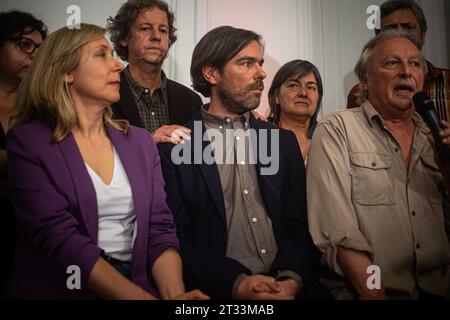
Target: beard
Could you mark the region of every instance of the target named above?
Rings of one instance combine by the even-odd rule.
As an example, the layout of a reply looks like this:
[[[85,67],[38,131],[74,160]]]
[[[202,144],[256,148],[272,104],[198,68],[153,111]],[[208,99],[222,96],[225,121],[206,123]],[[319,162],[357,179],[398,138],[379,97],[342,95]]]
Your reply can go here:
[[[249,92],[255,89],[263,89],[264,85],[262,80],[258,80],[252,84],[247,86],[242,92],[237,93],[233,92],[227,88],[227,86],[222,83],[217,84],[218,92],[218,96],[224,106],[230,113],[237,114],[241,114],[255,109],[259,106],[261,98],[262,92],[254,93]]]

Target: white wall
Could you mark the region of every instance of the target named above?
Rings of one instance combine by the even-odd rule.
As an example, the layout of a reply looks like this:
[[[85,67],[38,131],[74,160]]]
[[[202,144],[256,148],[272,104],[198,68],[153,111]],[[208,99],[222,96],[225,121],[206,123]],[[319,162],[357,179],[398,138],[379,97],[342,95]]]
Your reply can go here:
[[[164,68],[170,78],[190,86],[189,68],[192,51],[198,40],[209,30],[217,26],[226,24],[254,30],[263,36],[266,44],[265,66],[267,70],[268,77],[265,82],[267,92],[276,70],[285,63],[293,59],[307,59],[316,65],[322,74],[325,90],[323,105],[323,113],[327,113],[345,105],[347,92],[357,82],[352,70],[364,43],[373,36],[373,31],[366,28],[366,9],[371,4],[380,5],[384,0],[167,0],[175,12],[178,31],[178,40],[173,47]],[[19,9],[29,11],[45,21],[51,32],[64,25],[67,18],[66,9],[69,5],[76,4],[81,8],[82,22],[93,23],[104,26],[108,16],[115,14],[123,0],[1,0],[0,10]],[[450,67],[450,5],[448,0],[416,0],[423,6],[429,25],[424,52],[428,59],[439,66]],[[260,110],[265,114],[268,110],[266,92]]]

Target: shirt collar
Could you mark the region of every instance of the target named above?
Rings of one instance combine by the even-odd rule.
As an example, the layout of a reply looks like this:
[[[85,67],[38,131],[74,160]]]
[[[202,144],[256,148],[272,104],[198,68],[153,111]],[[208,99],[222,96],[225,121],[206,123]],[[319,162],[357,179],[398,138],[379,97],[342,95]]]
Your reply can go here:
[[[139,100],[142,98],[144,94],[148,94],[150,91],[150,89],[142,86],[133,78],[129,70],[129,66],[127,66],[123,71],[126,78],[129,84],[133,89],[132,91],[135,92],[140,92],[139,97],[136,98]],[[165,91],[167,87],[167,78],[163,70],[161,70],[161,80],[162,80],[160,88],[158,88],[154,91],[156,91],[160,89],[163,91]]]
[[[369,123],[372,127],[376,124],[380,125],[384,125],[384,123],[383,119],[378,112],[369,101],[370,100],[366,100],[362,103],[361,108],[366,118]]]
[[[237,122],[241,124],[244,129],[248,129],[249,123],[250,112],[248,111],[240,115],[236,115],[232,117],[225,116],[221,116],[213,114],[208,111],[209,107],[209,103],[202,106],[201,111],[202,119],[207,123],[215,127],[223,125],[228,125],[232,123],[236,123]]]
[[[371,126],[378,125],[384,128],[384,120],[378,112],[367,99],[361,106],[366,118]],[[417,128],[419,130],[426,135],[430,133],[430,129],[429,128],[418,113],[414,111],[412,115],[412,120]]]

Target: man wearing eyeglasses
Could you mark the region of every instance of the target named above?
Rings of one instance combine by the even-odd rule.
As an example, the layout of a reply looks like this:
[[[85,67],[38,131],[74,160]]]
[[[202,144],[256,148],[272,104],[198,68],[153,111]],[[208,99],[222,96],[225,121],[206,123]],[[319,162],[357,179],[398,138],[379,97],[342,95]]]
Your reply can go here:
[[[156,143],[167,142],[176,144],[188,139],[190,130],[180,125],[187,122],[200,109],[202,102],[199,96],[187,87],[168,79],[162,69],[162,65],[168,53],[170,47],[176,40],[174,21],[174,15],[166,3],[159,0],[131,0],[123,4],[114,18],[109,17],[107,28],[110,33],[115,50],[122,60],[127,61],[130,65],[121,73],[120,101],[112,106],[115,118],[128,120],[132,125],[145,128],[151,133]]]
[[[7,168],[6,143],[6,133],[8,129],[8,123],[9,113],[14,106],[16,97],[16,90],[20,84],[38,51],[40,45],[47,34],[47,29],[43,22],[37,19],[28,13],[16,11],[0,12],[0,211],[2,214],[0,234],[0,252],[2,252],[2,261],[0,264],[0,288],[4,279],[8,274],[13,253],[14,245],[14,215],[6,192]]]

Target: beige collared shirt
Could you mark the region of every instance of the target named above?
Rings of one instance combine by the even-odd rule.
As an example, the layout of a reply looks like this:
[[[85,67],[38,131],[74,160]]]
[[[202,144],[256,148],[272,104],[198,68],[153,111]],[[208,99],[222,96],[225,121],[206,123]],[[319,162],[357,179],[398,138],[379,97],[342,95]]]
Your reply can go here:
[[[337,246],[368,253],[375,265],[380,266],[382,282],[386,289],[389,297],[417,298],[418,286],[429,293],[450,297],[450,280],[449,211],[443,209],[442,177],[435,162],[433,149],[427,140],[428,128],[417,114],[412,115],[416,126],[409,169],[405,164],[400,146],[385,126],[383,120],[367,100],[360,108],[339,111],[321,121],[314,134],[309,155],[307,177],[308,215],[310,231],[314,241],[323,253],[323,260],[334,272],[344,275],[336,261]]]

